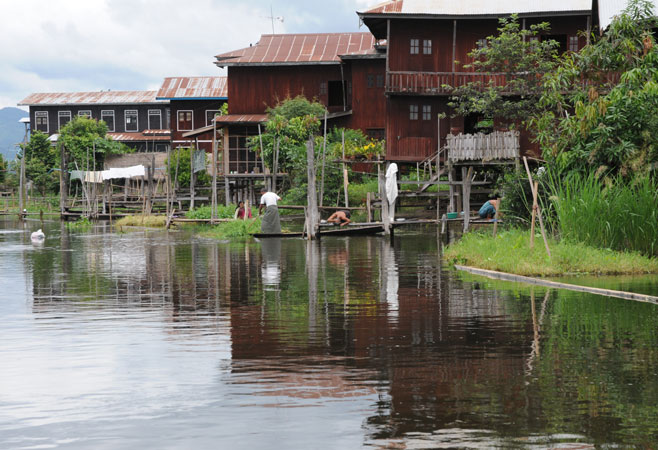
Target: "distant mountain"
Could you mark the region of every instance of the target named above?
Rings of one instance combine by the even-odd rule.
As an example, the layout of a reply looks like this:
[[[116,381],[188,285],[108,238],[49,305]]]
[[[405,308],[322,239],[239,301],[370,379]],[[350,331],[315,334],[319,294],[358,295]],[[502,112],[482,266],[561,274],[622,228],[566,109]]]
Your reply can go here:
[[[8,160],[13,160],[16,153],[16,144],[22,142],[25,132],[25,125],[19,122],[19,118],[28,117],[28,112],[17,108],[7,107],[0,109],[0,153]]]

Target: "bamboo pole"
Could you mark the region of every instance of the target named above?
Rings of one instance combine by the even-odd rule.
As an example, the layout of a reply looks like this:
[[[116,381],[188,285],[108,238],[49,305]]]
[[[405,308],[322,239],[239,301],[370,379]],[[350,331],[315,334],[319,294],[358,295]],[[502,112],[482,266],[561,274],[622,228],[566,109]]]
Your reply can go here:
[[[319,206],[323,206],[324,187],[325,173],[326,150],[327,138],[327,124],[328,114],[326,110],[325,111],[324,121],[323,144],[322,167],[321,174],[320,194],[319,199]]]
[[[349,209],[348,186],[349,183],[347,170],[345,162],[345,139],[344,128],[342,131],[342,157],[343,161],[342,165],[343,173],[344,197],[345,203],[345,207]]]
[[[493,236],[495,238],[497,234],[497,228],[498,224],[500,207],[501,203],[501,199],[497,197],[497,204],[496,211],[494,217]]]
[[[259,122],[258,127],[259,139],[261,155],[261,163],[264,180],[264,186],[266,189],[268,188],[267,183],[267,176],[265,171],[264,154],[264,149],[263,145],[261,128],[261,124]]]
[[[538,204],[537,203],[537,197],[538,183],[536,180],[533,185],[534,186],[532,192],[533,199],[532,208],[531,224],[530,241],[530,249],[534,248],[535,223]]]
[[[191,169],[190,178],[190,210],[194,209],[195,203],[195,157],[198,150],[198,136],[196,139],[196,145],[194,150],[191,150],[190,157],[190,171]]]
[[[541,231],[547,253],[550,259],[551,255],[549,248],[542,217],[541,210],[537,203],[537,215],[539,219]],[[535,187],[533,183],[532,175],[531,175],[527,161],[527,158],[524,156],[523,158],[524,164],[529,180],[531,187],[533,191],[533,196],[536,196]]]

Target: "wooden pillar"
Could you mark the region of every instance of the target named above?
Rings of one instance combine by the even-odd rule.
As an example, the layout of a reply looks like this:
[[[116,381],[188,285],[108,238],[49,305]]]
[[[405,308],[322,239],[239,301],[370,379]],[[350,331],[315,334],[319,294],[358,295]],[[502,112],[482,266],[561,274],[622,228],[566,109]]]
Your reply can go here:
[[[449,191],[449,203],[448,212],[455,212],[457,203],[456,202],[457,193],[456,192],[456,188],[453,183],[455,180],[455,170],[453,169],[451,164],[449,164],[448,169]]]
[[[216,123],[217,122],[213,121],[212,162],[213,165],[212,170],[212,188],[211,193],[212,197],[211,202],[211,224],[217,217],[217,167],[218,163],[217,159],[217,128]]]
[[[466,232],[468,231],[470,223],[470,200],[471,180],[473,169],[473,167],[465,168],[467,167],[462,167],[462,195],[464,220],[464,224],[463,231]]]
[[[378,168],[378,179],[379,191],[381,202],[381,217],[384,229],[385,234],[390,235],[390,225],[389,206],[388,199],[386,195],[386,185],[385,172]],[[386,166],[388,167],[388,163]]]
[[[305,227],[306,227],[308,239],[315,239],[317,233],[319,218],[317,199],[316,178],[316,172],[314,158],[314,146],[313,137],[310,137],[306,144],[307,152],[307,167],[308,183],[307,194],[306,223]]]
[[[60,213],[62,214],[65,212],[67,203],[67,197],[69,189],[69,184],[68,163],[65,148],[63,144],[60,147],[60,166],[61,170],[60,175]]]

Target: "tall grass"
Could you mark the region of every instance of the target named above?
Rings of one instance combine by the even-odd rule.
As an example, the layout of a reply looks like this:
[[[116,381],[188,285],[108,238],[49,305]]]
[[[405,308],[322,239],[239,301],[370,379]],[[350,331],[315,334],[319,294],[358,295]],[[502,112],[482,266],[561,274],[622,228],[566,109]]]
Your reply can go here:
[[[627,184],[620,179],[614,179],[608,185],[593,175],[586,176],[573,174],[554,184],[554,195],[552,199],[554,204],[560,236],[564,239],[602,248],[637,251],[650,256],[658,256],[658,195],[656,183],[647,178],[639,178]]]

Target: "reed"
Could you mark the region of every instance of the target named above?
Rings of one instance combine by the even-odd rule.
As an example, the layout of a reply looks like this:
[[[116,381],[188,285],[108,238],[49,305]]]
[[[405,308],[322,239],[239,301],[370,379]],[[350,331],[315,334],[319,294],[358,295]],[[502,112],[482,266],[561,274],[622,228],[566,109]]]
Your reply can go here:
[[[121,227],[128,226],[140,227],[153,228],[164,228],[167,220],[166,216],[146,215],[132,215],[123,217],[115,222],[115,227],[120,229]]]
[[[260,217],[255,219],[241,220],[237,220],[221,223],[210,228],[205,231],[201,232],[202,236],[218,239],[231,239],[248,238],[251,234],[260,232],[261,222]]]
[[[575,242],[580,242],[592,246],[617,250],[633,250],[649,256],[658,256],[658,195],[656,183],[645,177],[627,183],[618,178],[606,183],[594,176],[572,175],[554,184],[554,194],[551,198],[556,212],[557,228],[562,239]]]

